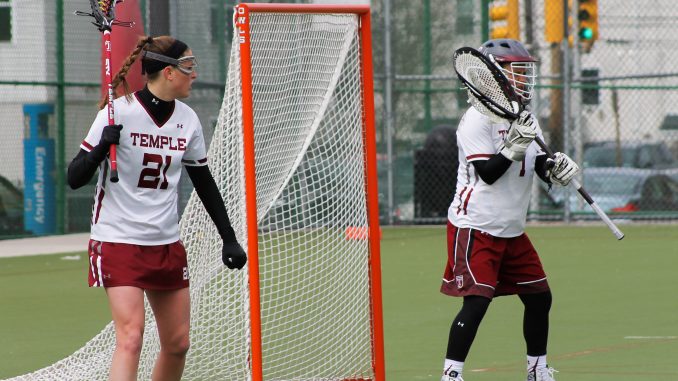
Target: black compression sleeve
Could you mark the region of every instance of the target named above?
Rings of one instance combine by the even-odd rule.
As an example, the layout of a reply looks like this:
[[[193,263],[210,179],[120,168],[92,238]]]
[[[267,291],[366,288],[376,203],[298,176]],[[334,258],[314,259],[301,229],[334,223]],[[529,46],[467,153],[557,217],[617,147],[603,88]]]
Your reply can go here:
[[[541,180],[550,185],[552,183],[551,182],[547,175],[547,169],[546,162],[549,156],[545,155],[540,155],[536,157],[535,166],[535,171]]]
[[[492,184],[504,174],[513,162],[507,158],[500,154],[496,154],[487,160],[477,160],[472,162],[477,173],[484,182],[490,185]]]
[[[68,166],[67,179],[69,186],[73,189],[77,189],[85,185],[89,182],[96,171],[101,161],[93,160],[92,155],[83,149],[82,148]]]
[[[455,361],[464,362],[474,340],[479,326],[490,304],[491,300],[481,296],[472,295],[464,297],[463,306],[453,321],[450,330],[446,358]]]
[[[208,166],[185,166],[186,170],[193,184],[198,195],[224,242],[237,242],[234,231],[231,225],[223,200],[216,184],[209,170]]]

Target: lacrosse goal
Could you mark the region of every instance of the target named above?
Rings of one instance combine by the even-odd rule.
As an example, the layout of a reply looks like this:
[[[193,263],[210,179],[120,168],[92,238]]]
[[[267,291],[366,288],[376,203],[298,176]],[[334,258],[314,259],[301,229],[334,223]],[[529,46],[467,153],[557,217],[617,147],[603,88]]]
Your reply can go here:
[[[185,380],[327,380],[346,381],[385,380],[379,258],[379,229],[369,7],[287,4],[241,4],[235,8],[235,29],[224,99],[208,154],[209,165],[224,199],[238,238],[249,254],[248,271],[227,270],[220,262],[221,240],[198,198],[193,193],[180,222],[182,238],[189,255],[192,307],[191,345],[184,374]],[[112,323],[70,358],[14,380],[106,380],[115,340]],[[148,380],[159,348],[156,327],[148,307],[139,379]]]

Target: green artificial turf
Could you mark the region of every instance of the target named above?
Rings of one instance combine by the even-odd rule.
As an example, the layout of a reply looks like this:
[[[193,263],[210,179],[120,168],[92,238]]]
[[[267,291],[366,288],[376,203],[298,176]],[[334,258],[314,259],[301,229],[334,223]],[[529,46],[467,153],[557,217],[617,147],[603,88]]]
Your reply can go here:
[[[87,284],[87,254],[82,253],[37,256],[0,259],[0,379],[25,373],[51,364],[73,353],[100,331],[110,320],[105,293],[102,289],[89,288]]]
[[[554,294],[548,361],[558,370],[557,381],[678,381],[678,281],[675,274],[678,268],[678,225],[620,225],[627,237],[620,242],[603,226],[529,226],[528,232],[543,261]],[[102,329],[110,319],[105,296],[102,290],[87,288],[87,265],[85,253],[79,253],[80,260],[64,260],[62,255],[0,259],[0,379],[24,373],[50,364],[72,353]],[[451,321],[459,309],[461,300],[440,294],[439,290],[446,257],[445,228],[441,227],[384,227],[381,248],[387,381],[439,380]],[[464,377],[468,381],[525,380],[525,353],[521,330],[522,308],[518,297],[500,297],[492,303],[467,360]]]
[[[560,372],[555,379],[569,381],[633,381],[637,380],[678,381],[678,303],[675,295],[678,284],[675,274],[678,264],[678,225],[621,225],[627,237],[620,242],[603,226],[551,226],[529,227],[527,231],[542,258],[554,296],[552,311],[548,362]],[[444,228],[425,228],[385,229],[382,249],[387,381],[440,380],[451,322],[461,305],[461,300],[439,294],[446,253]],[[516,296],[499,297],[491,304],[465,365],[464,379],[468,381],[524,380],[526,359],[522,331],[522,305]]]

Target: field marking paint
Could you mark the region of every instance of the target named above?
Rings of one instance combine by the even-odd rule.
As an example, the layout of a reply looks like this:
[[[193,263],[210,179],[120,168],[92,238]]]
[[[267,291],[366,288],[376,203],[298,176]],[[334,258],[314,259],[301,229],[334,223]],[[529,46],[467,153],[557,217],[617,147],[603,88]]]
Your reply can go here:
[[[586,349],[580,351],[555,355],[549,355],[550,360],[565,360],[594,354],[615,352],[625,350],[634,349],[650,345],[659,344],[657,340],[662,341],[667,341],[678,340],[678,336],[625,336],[624,339],[645,339],[651,341],[643,341],[629,342],[622,344]],[[470,372],[510,372],[524,370],[524,362],[515,362],[497,366],[485,368],[471,369]],[[583,372],[583,374],[614,374],[614,372]],[[664,373],[659,374],[664,376]]]

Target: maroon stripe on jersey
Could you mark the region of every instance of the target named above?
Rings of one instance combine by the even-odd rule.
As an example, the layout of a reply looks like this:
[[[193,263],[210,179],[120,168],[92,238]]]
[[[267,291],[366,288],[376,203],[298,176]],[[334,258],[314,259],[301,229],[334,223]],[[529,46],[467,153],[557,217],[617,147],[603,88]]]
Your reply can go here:
[[[98,194],[97,201],[93,204],[92,209],[92,218],[91,225],[97,223],[99,214],[101,209],[101,205],[105,191],[106,182],[108,171],[109,166],[108,165],[108,159],[103,161],[100,165],[101,169],[99,170],[103,171],[102,183],[96,188],[102,190]]]
[[[198,160],[199,165],[200,164],[203,164],[207,162],[207,158],[205,158]]]
[[[467,194],[463,206],[464,215],[467,215],[467,208],[469,201],[470,198],[473,191],[473,188],[471,188]]]
[[[98,221],[102,205],[102,202],[105,195],[105,190],[102,188],[100,188],[97,200],[96,212],[94,218],[94,223],[95,225]]]
[[[94,147],[87,142],[83,140],[83,142],[81,144],[89,150],[91,151],[93,148]]]
[[[488,159],[492,157],[494,155],[488,154],[476,154],[474,155],[470,155],[466,157],[467,160],[471,160],[476,159],[486,158]]]
[[[460,213],[463,202],[463,196],[465,192],[468,187],[466,185],[459,194],[459,205],[457,209],[457,214],[459,214]]]
[[[471,175],[470,170],[471,164],[469,163],[467,163],[465,167],[466,179],[466,183],[469,184],[471,183]]]

